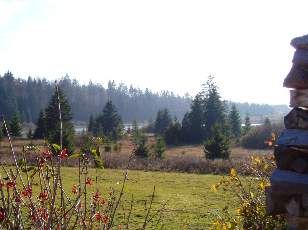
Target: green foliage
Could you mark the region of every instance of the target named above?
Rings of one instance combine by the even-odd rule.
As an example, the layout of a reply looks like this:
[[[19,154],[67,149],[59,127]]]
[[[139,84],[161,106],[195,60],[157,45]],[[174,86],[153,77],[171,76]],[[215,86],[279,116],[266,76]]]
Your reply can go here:
[[[123,129],[123,125],[121,117],[119,116],[117,111],[115,107],[112,103],[113,102],[109,100],[103,109],[103,113],[97,117],[96,122],[96,127],[98,127],[96,131],[95,129],[95,134],[98,134],[102,132],[105,136],[108,136],[115,140],[119,139],[121,137]]]
[[[36,127],[33,137],[35,139],[45,139],[47,131],[46,133],[46,120],[45,115],[43,110],[41,110],[37,121],[36,123]]]
[[[272,133],[272,129],[263,125],[261,126],[257,126],[252,128],[246,135],[242,137],[241,142],[241,146],[245,148],[252,149],[266,149],[267,147],[267,146],[264,141],[270,138]]]
[[[134,119],[132,126],[132,130],[131,130],[133,141],[135,144],[136,144],[141,134],[141,130],[139,130],[137,121],[135,120]]]
[[[244,178],[239,176],[236,170],[232,168],[228,177],[224,177],[219,183],[213,185],[211,189],[216,192],[220,187],[225,195],[228,192],[233,195],[237,202],[236,214],[231,214],[228,207],[223,208],[222,213],[219,214],[213,224],[212,229],[219,230],[223,229],[228,230],[236,230],[240,229],[251,230],[267,230],[278,229],[283,230],[287,229],[286,221],[283,216],[270,216],[266,214],[265,203],[265,187],[269,186],[269,178],[272,171],[275,167],[275,164],[272,158],[264,157],[252,157],[252,160],[249,166],[254,175],[250,177]]]
[[[153,152],[152,157],[155,158],[161,159],[164,158],[164,153],[166,149],[166,145],[164,140],[163,137],[159,136],[156,138],[156,142],[153,147]]]
[[[212,128],[211,134],[212,132],[212,134],[210,138],[204,142],[203,146],[204,150],[205,156],[208,159],[214,159],[219,158],[228,159],[230,154],[230,152],[229,147],[230,149],[229,137],[224,131],[225,128],[220,125],[216,123]]]
[[[71,153],[74,149],[74,142],[73,144],[74,136],[74,129],[73,125],[71,121],[72,119],[71,108],[64,94],[60,88],[56,90],[50,101],[48,106],[45,111],[45,121],[47,138],[50,143],[55,143],[60,145],[60,126],[59,105],[60,102],[61,109],[62,131],[63,148],[66,148]]]
[[[13,117],[10,123],[10,134],[14,137],[21,137],[22,133],[20,132],[22,131],[21,122],[19,116],[19,115],[16,111],[13,115]]]
[[[245,121],[245,126],[243,128],[243,135],[246,135],[251,129],[251,125],[250,118],[248,114],[246,114]]]
[[[164,133],[170,125],[172,123],[172,119],[168,110],[169,109],[162,109],[164,110],[159,110],[156,117],[155,122],[155,133],[160,134],[164,134]]]
[[[235,105],[236,104],[233,104],[230,112],[228,118],[230,126],[231,137],[238,143],[241,135],[241,119],[238,111]]]
[[[182,129],[181,124],[176,120],[178,119],[174,119],[174,120],[165,132],[164,137],[165,140],[167,144],[171,144],[176,145],[180,143],[181,143],[182,139]]]
[[[138,157],[147,158],[149,155],[149,148],[147,144],[147,137],[143,134],[141,134],[138,139],[136,143],[135,144],[134,155]]]
[[[87,128],[88,132],[94,133],[95,127],[95,123],[94,119],[92,115],[90,115],[88,126],[88,130]]]
[[[2,128],[0,130],[0,140],[1,142],[4,136],[2,129]],[[0,127],[2,127],[2,124],[1,126]]]

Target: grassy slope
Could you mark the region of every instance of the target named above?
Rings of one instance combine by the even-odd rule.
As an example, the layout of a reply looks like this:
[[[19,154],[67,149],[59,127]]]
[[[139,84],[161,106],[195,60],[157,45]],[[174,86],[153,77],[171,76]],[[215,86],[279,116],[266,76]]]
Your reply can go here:
[[[220,180],[221,176],[209,175],[200,175],[180,173],[165,173],[153,172],[129,171],[129,180],[126,185],[124,200],[123,204],[127,210],[129,206],[132,193],[135,201],[133,211],[134,219],[138,221],[134,222],[135,227],[140,226],[145,214],[144,207],[145,201],[149,201],[155,184],[156,188],[156,194],[154,206],[155,211],[164,201],[168,201],[166,210],[164,216],[165,229],[207,229],[211,223],[215,210],[219,210],[230,203],[230,195],[224,194],[216,194],[210,190],[211,185]],[[98,171],[99,179],[99,187],[105,196],[112,186],[118,191],[121,186],[121,181],[123,178],[123,171],[119,170],[109,170],[106,169]],[[65,186],[70,190],[74,182],[77,174],[77,168],[63,168]],[[90,173],[94,178],[95,171],[91,169]],[[119,209],[120,213],[124,211],[122,208]]]

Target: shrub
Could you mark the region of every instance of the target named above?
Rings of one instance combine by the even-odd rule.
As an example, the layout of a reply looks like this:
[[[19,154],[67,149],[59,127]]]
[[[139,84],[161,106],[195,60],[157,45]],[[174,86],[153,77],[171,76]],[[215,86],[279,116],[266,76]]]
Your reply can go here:
[[[212,190],[216,191],[220,188],[223,189],[224,193],[228,192],[234,195],[237,201],[236,215],[231,214],[229,208],[225,207],[220,215],[213,221],[213,229],[219,230],[223,229],[230,230],[240,229],[251,230],[258,230],[287,229],[285,218],[279,215],[275,216],[270,216],[266,215],[265,202],[265,192],[264,194],[265,187],[269,186],[269,177],[275,166],[273,159],[265,156],[261,157],[257,157],[252,157],[251,162],[249,166],[251,171],[254,172],[252,176],[244,178],[239,176],[236,170],[232,168],[228,177],[224,177],[220,182],[212,186]]]
[[[266,149],[267,147],[266,143],[263,141],[271,138],[273,132],[277,135],[279,135],[283,129],[283,125],[281,124],[274,124],[269,126],[267,125],[258,126],[250,129],[250,130],[241,140],[241,146],[245,148],[252,149]]]
[[[228,136],[224,133],[220,126],[216,124],[216,125],[213,126],[212,132],[212,136],[206,141],[205,142],[203,146],[204,147],[205,157],[208,159],[214,159],[219,158],[228,159],[230,154],[229,145],[229,140]]]
[[[156,159],[160,159],[164,158],[164,153],[166,149],[166,145],[164,139],[160,136],[159,135],[156,139],[156,143],[153,146],[153,152],[152,157]]]
[[[147,158],[149,155],[149,149],[146,142],[147,142],[147,139],[145,135],[143,134],[141,135],[140,135],[136,143],[135,144],[134,155],[138,157]]]

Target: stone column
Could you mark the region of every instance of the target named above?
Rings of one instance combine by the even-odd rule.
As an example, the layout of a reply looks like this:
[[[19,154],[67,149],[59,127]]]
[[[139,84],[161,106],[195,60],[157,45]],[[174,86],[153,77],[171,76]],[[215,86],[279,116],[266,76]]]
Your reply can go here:
[[[277,169],[273,173],[271,177],[271,187],[266,189],[267,209],[268,214],[272,215],[279,214],[283,214],[287,216],[289,228],[299,230],[308,229],[308,35],[295,38],[290,43],[296,50],[293,57],[293,65],[289,73],[283,82],[284,87],[290,88],[290,105],[293,109],[284,118],[285,129],[278,139],[274,150],[275,160],[277,165]]]

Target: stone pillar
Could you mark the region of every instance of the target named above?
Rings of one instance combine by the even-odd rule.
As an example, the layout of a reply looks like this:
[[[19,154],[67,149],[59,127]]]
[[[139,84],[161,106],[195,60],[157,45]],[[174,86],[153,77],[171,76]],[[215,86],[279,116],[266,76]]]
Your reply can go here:
[[[290,88],[290,105],[293,109],[284,118],[285,129],[277,140],[274,152],[277,168],[273,173],[270,179],[271,183],[271,187],[266,189],[267,209],[268,214],[286,214],[289,228],[299,230],[308,229],[308,35],[295,38],[290,43],[296,50],[292,61],[293,65],[289,73],[283,82],[284,87]]]

